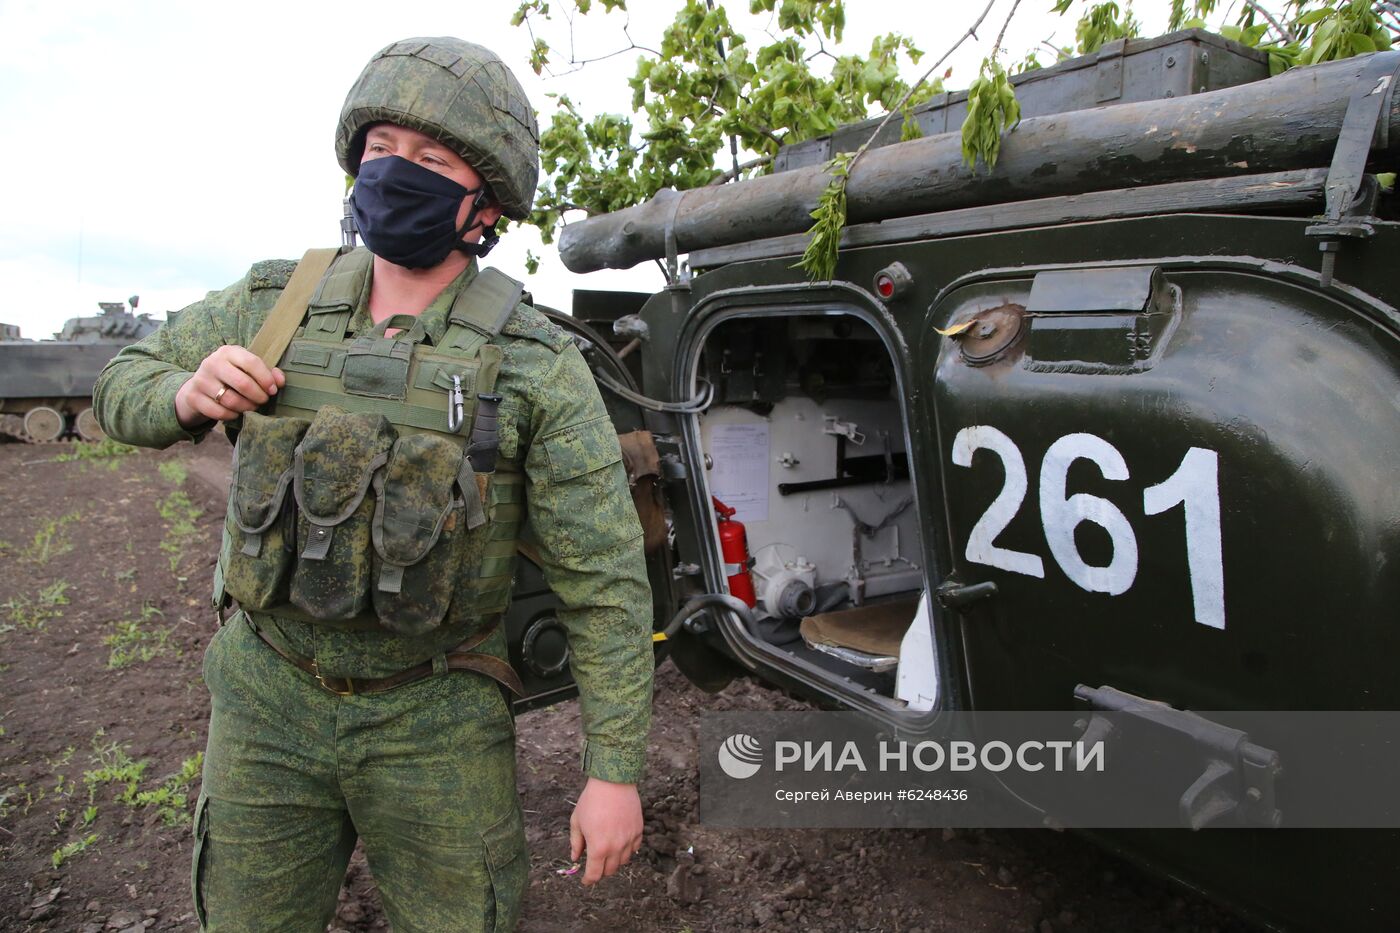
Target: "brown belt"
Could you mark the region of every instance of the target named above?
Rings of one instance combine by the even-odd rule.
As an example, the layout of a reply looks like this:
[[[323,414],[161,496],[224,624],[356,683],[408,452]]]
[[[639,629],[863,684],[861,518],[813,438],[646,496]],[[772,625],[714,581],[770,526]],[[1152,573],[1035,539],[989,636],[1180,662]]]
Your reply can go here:
[[[313,676],[318,684],[330,693],[340,696],[380,693],[432,676],[434,672],[433,660],[426,661],[382,678],[356,678],[332,676],[323,674],[314,658],[307,658],[284,649],[266,636],[244,613],[249,627],[275,652],[290,663]],[[517,695],[523,697],[525,693],[523,685],[514,669],[502,659],[489,654],[469,650],[482,642],[490,635],[498,621],[455,647],[445,655],[447,671],[468,670],[485,675],[504,685]]]

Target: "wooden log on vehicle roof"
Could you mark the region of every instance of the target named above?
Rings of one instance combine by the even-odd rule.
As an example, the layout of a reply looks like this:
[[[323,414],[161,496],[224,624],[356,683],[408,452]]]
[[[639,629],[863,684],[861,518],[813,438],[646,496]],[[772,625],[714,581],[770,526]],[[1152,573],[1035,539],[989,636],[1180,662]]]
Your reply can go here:
[[[1267,80],[1189,96],[1076,111],[1027,119],[1005,137],[996,169],[972,171],[963,162],[958,131],[869,150],[857,163],[847,184],[849,224],[981,205],[1178,181],[1319,167],[1330,164],[1349,101],[1363,80],[1377,86],[1376,68],[1389,78],[1386,86],[1365,88],[1390,96],[1372,146],[1372,160],[1386,170],[1400,157],[1400,51],[1388,51],[1290,71]],[[815,166],[720,186],[661,192],[643,204],[564,226],[559,249],[564,266],[577,273],[629,266],[666,255],[666,227],[672,222],[679,253],[804,232],[828,179],[824,167]]]

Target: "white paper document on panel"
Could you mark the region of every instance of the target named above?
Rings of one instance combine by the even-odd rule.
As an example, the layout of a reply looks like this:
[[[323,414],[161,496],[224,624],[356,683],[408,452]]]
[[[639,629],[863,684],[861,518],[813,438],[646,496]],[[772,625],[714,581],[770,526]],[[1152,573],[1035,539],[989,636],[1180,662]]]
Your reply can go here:
[[[713,463],[710,478],[711,489],[719,500],[737,511],[735,518],[742,522],[760,522],[768,520],[770,486],[769,479],[770,447],[769,426],[767,422],[713,424],[710,433],[710,453]]]

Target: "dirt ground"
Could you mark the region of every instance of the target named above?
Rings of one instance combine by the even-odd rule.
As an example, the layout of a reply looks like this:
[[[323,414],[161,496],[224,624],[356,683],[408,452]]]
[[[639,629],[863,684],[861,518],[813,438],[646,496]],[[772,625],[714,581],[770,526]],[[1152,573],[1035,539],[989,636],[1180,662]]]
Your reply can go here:
[[[216,436],[198,447],[100,457],[102,447],[0,445],[0,930],[125,931],[195,929],[189,894],[190,814],[198,787],[208,700],[200,675],[201,654],[215,623],[205,604],[227,476],[228,443]],[[519,778],[531,851],[531,873],[522,933],[651,931],[800,930],[812,933],[975,931],[1242,931],[1250,928],[1200,898],[1149,878],[1071,835],[1036,831],[867,830],[740,831],[706,828],[696,820],[698,711],[709,709],[798,709],[804,705],[753,682],[737,682],[716,696],[697,691],[668,662],[658,672],[652,741],[642,793],[647,829],[641,857],[593,889],[557,872],[568,860],[567,820],[582,779],[577,771],[578,711],[574,701],[519,717]],[[333,931],[387,930],[369,872],[358,855],[352,864]]]

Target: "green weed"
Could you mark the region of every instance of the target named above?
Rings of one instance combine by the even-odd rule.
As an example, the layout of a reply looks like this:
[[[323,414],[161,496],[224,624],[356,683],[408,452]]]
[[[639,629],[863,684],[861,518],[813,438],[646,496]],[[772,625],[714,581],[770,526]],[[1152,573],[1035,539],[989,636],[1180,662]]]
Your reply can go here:
[[[197,522],[204,514],[203,509],[193,503],[183,491],[177,490],[159,502],[157,507],[160,515],[167,524],[166,533],[159,546],[167,554],[171,572],[175,573],[181,560],[198,532]],[[178,466],[172,463],[161,466]]]
[[[189,790],[202,771],[203,755],[201,751],[183,761],[178,771],[163,778],[159,786],[150,790],[140,790],[139,786],[149,765],[147,761],[134,761],[118,743],[101,744],[101,732],[94,739],[94,762],[99,767],[85,773],[84,779],[89,789],[89,805],[83,813],[82,825],[87,826],[96,818],[99,809],[91,803],[98,787],[106,784],[121,787],[116,799],[131,808],[154,807],[166,827],[189,823]]]
[[[143,608],[140,619],[120,620],[113,623],[115,631],[103,639],[103,643],[110,648],[108,665],[109,669],[122,669],[134,663],[144,663],[167,653],[169,638],[174,628],[149,629],[144,625],[159,617],[163,617],[163,613],[154,607],[147,605]]]
[[[37,795],[31,790],[30,790],[27,783],[21,783],[12,789],[15,791],[16,795],[23,793],[24,803],[22,814],[27,816],[34,805],[43,801],[47,795],[47,789],[40,787]]]
[[[173,791],[168,787],[163,785],[154,791],[142,791],[136,794],[132,805],[138,807],[155,806],[165,826],[173,826],[188,822],[189,816],[186,811],[187,799],[185,795]]]
[[[36,532],[32,543],[20,555],[29,562],[42,565],[54,557],[60,556],[73,550],[73,543],[66,537],[65,527],[78,519],[78,513],[73,512],[56,519],[52,519]]]
[[[200,777],[202,773],[203,757],[202,751],[197,751],[193,756],[183,761],[180,770],[174,777],[180,781],[182,786],[187,789],[196,778]]]
[[[55,850],[50,857],[54,869],[60,868],[64,862],[85,851],[98,841],[99,837],[96,833],[85,836],[81,839],[68,843]]]
[[[133,761],[125,750],[116,741],[106,744],[101,743],[103,733],[100,729],[93,741],[93,752],[92,761],[97,767],[84,773],[84,782],[88,786],[90,803],[99,785],[122,785],[122,791],[118,796],[121,801],[130,805],[134,803],[139,783],[149,763],[145,761]]]
[[[69,604],[66,592],[70,585],[67,581],[59,580],[40,590],[37,598],[22,596],[13,597],[0,606],[9,616],[9,628],[0,626],[0,634],[18,627],[30,630],[42,629],[47,621],[62,616],[59,607]]]
[[[137,453],[137,448],[116,441],[110,438],[104,438],[99,442],[78,442],[73,445],[70,451],[54,457],[54,462],[89,461],[111,460]]]
[[[165,778],[161,786],[155,790],[138,792],[134,798],[134,806],[155,806],[165,826],[183,825],[189,823],[188,794],[192,783],[200,774],[203,760],[202,751],[197,753],[183,762],[179,771]]]
[[[183,485],[188,475],[188,471],[184,465],[177,461],[168,461],[160,464],[157,469],[161,477],[175,485]]]

